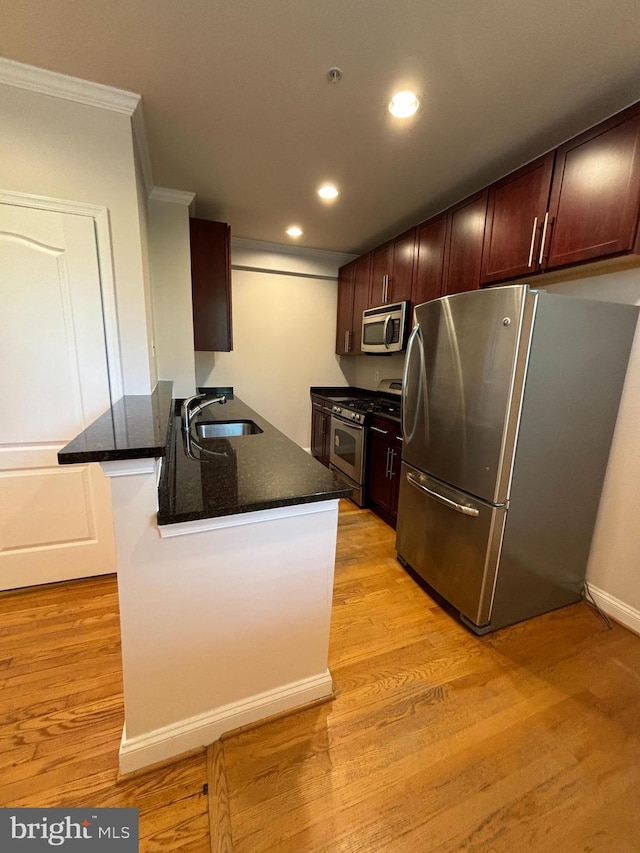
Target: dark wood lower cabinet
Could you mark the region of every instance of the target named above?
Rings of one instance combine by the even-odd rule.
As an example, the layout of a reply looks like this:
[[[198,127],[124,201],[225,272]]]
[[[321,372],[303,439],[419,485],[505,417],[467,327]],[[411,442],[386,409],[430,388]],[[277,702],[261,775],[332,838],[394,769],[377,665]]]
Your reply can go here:
[[[329,465],[330,443],[331,404],[319,397],[312,397],[311,451],[313,456],[327,466]]]
[[[394,528],[396,527],[402,442],[401,430],[398,423],[374,416],[368,429],[367,491],[367,504],[384,520]]]

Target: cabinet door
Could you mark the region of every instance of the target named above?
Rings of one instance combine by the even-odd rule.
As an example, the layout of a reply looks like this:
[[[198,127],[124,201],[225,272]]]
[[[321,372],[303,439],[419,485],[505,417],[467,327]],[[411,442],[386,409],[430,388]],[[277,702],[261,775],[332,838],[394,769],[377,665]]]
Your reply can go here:
[[[415,266],[416,228],[412,229],[394,240],[393,247],[393,267],[389,283],[387,295],[387,301],[396,302],[410,299]]]
[[[371,269],[371,254],[370,253],[360,257],[354,263],[355,267],[354,272],[353,285],[354,289],[353,298],[353,329],[352,339],[351,352],[355,354],[361,354],[362,350],[361,346],[362,342],[362,318],[363,312],[368,305],[369,300]]]
[[[445,248],[446,225],[447,219],[446,214],[441,214],[417,227],[417,255],[416,270],[411,293],[411,301],[414,306],[442,296],[443,267]]]
[[[347,354],[353,351],[354,291],[354,285],[355,261],[340,268],[338,275],[338,290],[336,336],[336,354]]]
[[[636,106],[601,124],[558,148],[550,202],[551,229],[542,251],[544,268],[553,268],[637,250],[636,236],[640,201],[640,109]]]
[[[190,218],[191,265],[194,332],[194,347],[196,351],[232,351],[231,303],[230,238],[230,227],[226,223]]]
[[[369,456],[368,461],[367,497],[372,509],[394,528],[396,523],[399,488],[399,476],[401,460],[401,434],[399,424],[375,416],[368,428]]]
[[[490,186],[489,192],[484,239],[481,279],[482,283],[490,283],[538,272],[539,244],[549,197],[555,152],[551,152]]]
[[[400,482],[401,458],[402,438],[397,436],[394,444],[391,448],[390,453],[389,473],[391,493],[390,500],[390,512],[394,528],[397,517],[397,513]]]
[[[480,284],[480,273],[488,192],[486,188],[482,191],[474,195],[449,210],[448,215],[447,234],[445,250],[444,284],[443,291],[445,295],[478,289]]]
[[[330,421],[331,417],[330,406],[328,403],[320,398],[312,397],[311,449],[311,454],[325,465],[329,464]]]
[[[323,408],[321,403],[312,398],[312,412],[311,435],[311,453],[316,458],[321,458],[323,454],[324,431],[323,422],[324,415]]]
[[[371,426],[368,431],[369,449],[369,457],[367,491],[369,503],[384,511],[389,511],[391,504],[391,484],[388,477],[390,446],[387,436],[378,431],[381,427]]]
[[[323,429],[323,437],[321,461],[327,466],[329,467],[330,459],[331,424],[331,413],[325,406]]]
[[[391,242],[379,247],[372,252],[371,271],[371,283],[368,303],[368,307],[375,307],[383,304],[389,301],[388,297],[389,285],[392,273],[393,263],[393,243]]]

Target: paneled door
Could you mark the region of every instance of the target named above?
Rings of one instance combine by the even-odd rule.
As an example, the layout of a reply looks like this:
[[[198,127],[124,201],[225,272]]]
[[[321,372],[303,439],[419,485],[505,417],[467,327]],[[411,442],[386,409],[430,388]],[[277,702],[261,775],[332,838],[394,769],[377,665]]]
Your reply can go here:
[[[97,464],[58,467],[56,452],[110,406],[110,399],[101,288],[94,220],[90,217],[2,203],[0,211],[0,589],[10,589],[77,578],[115,571],[109,482]]]

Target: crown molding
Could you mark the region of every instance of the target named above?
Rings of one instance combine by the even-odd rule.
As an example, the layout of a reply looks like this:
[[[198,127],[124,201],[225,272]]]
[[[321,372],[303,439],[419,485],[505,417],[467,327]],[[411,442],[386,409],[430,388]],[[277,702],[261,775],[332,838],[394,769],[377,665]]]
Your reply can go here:
[[[256,240],[248,238],[232,237],[232,249],[252,251],[261,251],[282,254],[296,257],[322,260],[335,263],[340,266],[358,257],[357,255],[326,250]]]
[[[155,186],[149,194],[150,199],[159,201],[186,205],[191,208],[196,193]]]
[[[141,95],[36,67],[0,57],[0,83],[35,92],[127,115],[133,116],[141,100]]]
[[[138,94],[28,65],[0,57],[0,83],[22,89],[126,115],[131,118],[133,138],[146,190],[150,192],[154,187],[143,112],[141,96]]]

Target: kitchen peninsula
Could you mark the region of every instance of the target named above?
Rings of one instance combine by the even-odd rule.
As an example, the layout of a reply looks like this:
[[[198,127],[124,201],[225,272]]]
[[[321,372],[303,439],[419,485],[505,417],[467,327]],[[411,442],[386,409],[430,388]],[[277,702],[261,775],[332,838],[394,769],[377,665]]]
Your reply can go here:
[[[60,464],[98,461],[111,481],[117,561],[124,687],[125,723],[120,750],[120,770],[125,774],[214,742],[227,731],[332,695],[332,683],[327,662],[339,498],[351,493],[329,471],[233,395],[225,405],[212,404],[194,418],[194,429],[201,423],[253,421],[260,432],[209,440],[205,454],[189,445],[180,428],[179,408],[171,396],[171,383],[161,382],[149,397],[124,397],[58,454]]]

